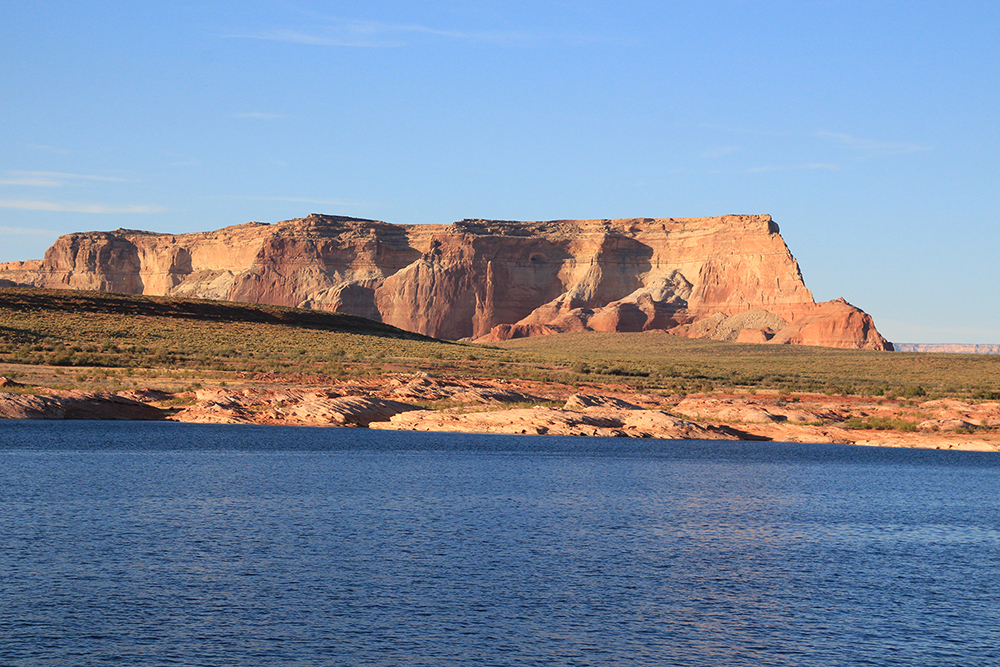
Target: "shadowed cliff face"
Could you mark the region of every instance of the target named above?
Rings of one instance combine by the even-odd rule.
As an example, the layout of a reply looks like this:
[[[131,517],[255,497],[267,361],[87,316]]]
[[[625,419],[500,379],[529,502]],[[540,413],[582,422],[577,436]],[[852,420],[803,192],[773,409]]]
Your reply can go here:
[[[66,235],[57,240],[41,262],[17,262],[0,266],[0,278],[36,286],[184,296],[312,308],[354,314],[438,338],[498,340],[522,336],[585,330],[616,331],[670,330],[678,334],[740,340],[888,349],[868,315],[846,303],[815,304],[796,263],[769,216],[729,216],[689,219],[652,219],[521,222],[466,220],[449,225],[398,225],[343,217],[312,215],[272,225],[248,223],[212,232],[173,235],[125,230]]]
[[[48,281],[51,287],[65,287],[129,293],[142,293],[144,289],[138,248],[131,240],[123,236],[109,236],[99,233],[69,235],[61,238],[46,254],[46,261],[54,266],[67,267],[65,271],[51,272]]]

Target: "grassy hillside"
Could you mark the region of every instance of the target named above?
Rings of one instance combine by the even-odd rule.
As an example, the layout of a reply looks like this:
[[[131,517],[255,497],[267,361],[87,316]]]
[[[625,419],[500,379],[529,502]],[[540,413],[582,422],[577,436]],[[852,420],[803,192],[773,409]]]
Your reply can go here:
[[[0,293],[0,359],[8,362],[62,366],[159,367],[262,372],[271,371],[322,371],[334,363],[377,357],[433,358],[456,355],[450,344],[354,316],[274,306],[89,292],[24,288],[1,288]]]
[[[152,378],[192,383],[204,380],[231,382],[258,374],[311,374],[331,378],[399,371],[422,371],[580,383],[625,384],[639,389],[684,392],[719,390],[742,391],[811,391],[912,397],[931,395],[987,398],[1000,391],[1000,356],[869,352],[793,346],[744,345],[685,339],[659,333],[631,334],[588,333],[529,338],[488,346],[442,342],[354,316],[271,306],[61,290],[0,288],[0,365],[0,373],[13,375],[48,366],[66,387],[111,388],[149,384]]]

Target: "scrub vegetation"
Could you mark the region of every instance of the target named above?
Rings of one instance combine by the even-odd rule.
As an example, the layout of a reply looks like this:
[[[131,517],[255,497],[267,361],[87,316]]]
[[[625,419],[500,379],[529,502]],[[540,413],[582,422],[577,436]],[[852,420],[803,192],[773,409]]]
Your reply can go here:
[[[943,396],[990,400],[1000,399],[1000,355],[938,354],[843,350],[806,346],[726,343],[717,341],[688,339],[657,332],[637,333],[592,333],[515,340],[505,344],[506,349],[546,356],[553,363],[562,363],[593,374],[652,377],[660,387],[682,391],[717,389],[770,390],[781,392],[807,392],[922,400]]]
[[[273,306],[89,292],[0,287],[0,373],[17,378],[45,368],[67,388],[116,388],[157,384],[170,388],[282,375],[299,375],[307,381],[418,371],[473,376],[623,386],[638,390],[684,394],[716,391],[793,393],[802,392],[884,397],[906,400],[939,397],[991,400],[1000,399],[1000,356],[871,352],[810,347],[738,344],[686,339],[660,333],[587,333],[529,338],[488,345],[439,341],[353,316]]]

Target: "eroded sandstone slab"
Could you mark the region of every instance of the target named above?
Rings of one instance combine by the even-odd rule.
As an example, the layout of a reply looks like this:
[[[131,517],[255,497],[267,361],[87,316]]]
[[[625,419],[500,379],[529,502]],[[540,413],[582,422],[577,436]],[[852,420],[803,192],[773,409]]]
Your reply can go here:
[[[379,377],[350,379],[328,386],[286,385],[282,376],[262,384],[174,393],[148,389],[130,389],[114,394],[49,389],[0,380],[0,418],[39,419],[169,419],[201,423],[367,427],[376,429],[706,440],[756,440],[1000,451],[1000,403],[945,399],[916,402],[852,396],[719,394],[679,396],[631,391],[624,387],[565,385],[532,381],[398,373]],[[423,406],[398,400],[401,393],[414,396]]]
[[[139,401],[105,392],[66,391],[47,390],[41,394],[0,392],[0,419],[22,419],[125,420],[159,420],[164,418],[165,414],[163,410]]]

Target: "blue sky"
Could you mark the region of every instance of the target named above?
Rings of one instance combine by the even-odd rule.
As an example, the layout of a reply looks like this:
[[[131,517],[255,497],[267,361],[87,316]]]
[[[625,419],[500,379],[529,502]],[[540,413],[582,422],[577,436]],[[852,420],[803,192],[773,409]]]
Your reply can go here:
[[[898,342],[1000,343],[1000,288],[996,270],[1000,233],[1000,2],[594,2],[590,1],[334,2],[250,0],[242,2],[0,2],[0,261],[39,258],[60,233],[125,227],[175,233],[215,229],[252,220],[275,222],[315,212],[358,216],[400,223],[449,223],[466,217],[529,220],[568,218],[687,217],[733,213],[772,214],[818,301],[844,297],[873,315],[882,334]]]

